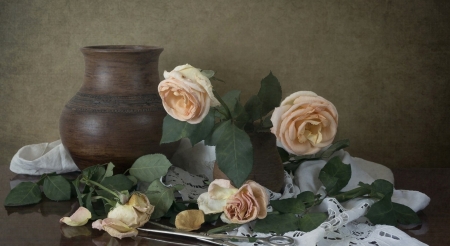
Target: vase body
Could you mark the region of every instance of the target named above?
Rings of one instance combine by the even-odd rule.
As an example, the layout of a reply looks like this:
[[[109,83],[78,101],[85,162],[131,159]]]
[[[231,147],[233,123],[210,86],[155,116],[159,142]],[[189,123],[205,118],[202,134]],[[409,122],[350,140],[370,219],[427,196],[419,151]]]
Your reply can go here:
[[[284,186],[284,169],[282,161],[277,149],[276,142],[276,137],[271,133],[262,132],[264,133],[253,133],[249,134],[250,139],[253,147],[253,165],[252,170],[246,180],[252,180],[274,192],[280,192]],[[217,164],[214,164],[213,175],[214,179],[229,179],[219,168]]]
[[[156,88],[159,83],[158,60],[163,48],[148,46],[93,46],[80,49],[85,59],[85,70],[84,81],[81,87],[74,97],[66,104],[61,114],[59,127],[61,140],[77,166],[81,169],[94,165],[112,162],[115,166],[114,171],[122,173],[132,165],[137,158],[146,154],[159,153],[165,154],[169,159],[176,149],[176,144],[159,144],[162,134],[162,123],[166,114]]]

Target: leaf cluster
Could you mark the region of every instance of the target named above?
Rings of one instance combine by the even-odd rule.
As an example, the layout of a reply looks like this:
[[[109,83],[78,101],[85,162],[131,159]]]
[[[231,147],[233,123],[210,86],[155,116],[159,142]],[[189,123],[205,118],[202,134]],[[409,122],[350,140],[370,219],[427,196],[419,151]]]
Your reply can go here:
[[[269,75],[262,79],[260,88],[257,94],[252,96],[244,105],[240,101],[241,92],[237,90],[232,90],[221,97],[218,93],[214,91],[214,95],[220,101],[221,105],[215,108],[211,108],[207,116],[198,124],[193,124],[176,120],[169,115],[166,116],[163,123],[163,134],[160,143],[165,143],[174,142],[184,138],[188,138],[192,145],[204,140],[206,145],[215,146],[217,162],[218,166],[237,187],[242,185],[252,170],[253,162],[253,149],[248,132],[252,132],[267,131],[272,125],[270,121],[270,117],[267,116],[274,108],[279,106],[282,97],[281,86],[277,78],[270,71]],[[201,70],[205,75],[210,78],[214,76],[214,72],[209,70]]]
[[[325,188],[327,196],[336,198],[340,202],[344,202],[356,198],[372,198],[378,200],[368,210],[366,216],[373,224],[383,224],[396,226],[398,223],[403,224],[419,224],[420,220],[415,212],[409,207],[391,201],[393,193],[393,186],[390,182],[380,179],[375,181],[371,184],[360,183],[357,188],[344,192],[340,192],[348,183],[352,175],[351,166],[342,162],[339,157],[332,157],[319,172],[319,179]],[[328,218],[327,213],[310,213],[309,209],[321,203],[324,198],[309,191],[301,192],[296,198],[269,201],[274,211],[265,218],[257,221],[254,230],[258,232],[282,234],[289,231],[300,230],[306,232],[310,231],[316,228]],[[334,148],[337,149],[347,144],[339,144]],[[333,150],[324,155],[331,155]]]
[[[123,204],[127,202],[130,196],[130,193],[136,190],[138,182],[141,184],[145,183],[150,184],[145,192],[151,204],[155,206],[155,211],[151,218],[158,218],[164,215],[169,209],[174,199],[173,193],[176,189],[181,190],[183,186],[167,187],[161,183],[160,178],[166,174],[171,164],[164,155],[159,154],[140,156],[125,174],[114,174],[114,164],[97,165],[89,167],[81,171],[80,175],[75,180],[68,180],[61,175],[51,174],[44,174],[37,183],[29,182],[23,182],[11,190],[4,202],[5,206],[18,206],[39,203],[42,198],[42,193],[51,200],[58,201],[69,200],[76,196],[80,205],[86,207],[92,213],[92,219],[104,218],[111,209],[115,207],[117,203]],[[125,175],[128,171],[130,175]]]
[[[340,192],[348,183],[351,177],[351,166],[348,164],[344,164],[337,156],[328,161],[326,165],[321,170],[319,174],[319,178],[325,187],[328,196],[334,197],[340,202],[344,202],[359,197],[378,199],[368,210],[366,216],[373,224],[383,224],[396,226],[398,223],[403,224],[417,224],[421,222],[416,213],[410,208],[404,205],[392,202],[392,197],[394,189],[393,184],[388,181],[381,179],[376,180],[370,184],[359,183],[359,187],[345,192]]]
[[[290,231],[300,230],[306,232],[308,232],[316,228],[328,218],[327,213],[314,213],[308,212],[309,209],[321,202],[320,198],[309,191],[301,192],[296,198],[291,198],[280,200],[274,200],[269,202],[275,212],[269,214],[265,219],[259,220],[256,222],[254,230],[258,232],[267,233],[274,233],[281,234]]]
[[[43,197],[42,193],[51,200],[56,201],[62,201],[69,200],[74,197],[73,188],[70,181],[62,176],[52,173],[50,174],[45,174],[41,176],[38,182],[23,182],[16,186],[10,191],[5,199],[4,204],[6,206],[18,206],[34,204],[39,203]],[[43,193],[41,190],[42,187]]]

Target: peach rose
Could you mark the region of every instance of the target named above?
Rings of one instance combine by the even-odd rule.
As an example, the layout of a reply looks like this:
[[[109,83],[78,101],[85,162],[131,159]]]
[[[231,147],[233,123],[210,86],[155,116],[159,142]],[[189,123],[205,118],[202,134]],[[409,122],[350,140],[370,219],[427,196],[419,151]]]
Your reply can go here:
[[[221,217],[222,221],[226,223],[232,223],[243,224],[251,221],[257,219],[255,218],[261,219],[265,218],[267,214],[267,206],[269,202],[269,198],[264,187],[253,181],[247,181],[236,193],[228,198],[225,206],[224,213]]]
[[[271,118],[273,125],[271,132],[277,137],[277,145],[283,148],[289,153],[297,155],[304,155],[315,154],[322,148],[332,143],[337,132],[338,118],[338,114],[334,105],[327,100],[310,91],[299,91],[288,96],[274,111]]]
[[[201,122],[208,113],[210,108],[220,105],[220,104],[214,96],[210,80],[200,72],[200,70],[188,64],[185,65],[177,66],[170,72],[164,71],[164,80],[159,83],[158,90],[159,94],[162,99],[163,106],[168,114],[179,121],[186,121],[191,124],[196,124]]]

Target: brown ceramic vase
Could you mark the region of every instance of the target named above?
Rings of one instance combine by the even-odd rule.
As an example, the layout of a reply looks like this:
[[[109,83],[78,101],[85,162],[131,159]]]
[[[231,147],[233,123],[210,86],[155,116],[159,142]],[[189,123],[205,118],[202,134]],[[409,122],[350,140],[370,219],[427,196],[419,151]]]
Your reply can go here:
[[[132,165],[137,158],[146,154],[159,153],[165,154],[169,159],[176,149],[178,143],[160,145],[163,119],[166,115],[160,98],[157,92],[157,87],[159,83],[158,60],[163,48],[150,46],[93,46],[80,49],[85,59],[85,69],[84,82],[74,97],[65,105],[60,118],[60,136],[63,144],[70,154],[77,166],[81,169],[94,165],[112,162],[115,166],[115,173],[122,173]]]
[[[247,178],[247,180],[252,180],[275,192],[280,192],[284,186],[284,170],[282,161],[277,149],[275,136],[271,133],[267,133],[255,133],[249,134],[253,149],[253,167],[251,172]],[[229,179],[219,168],[215,163],[213,171],[213,178],[216,179]]]

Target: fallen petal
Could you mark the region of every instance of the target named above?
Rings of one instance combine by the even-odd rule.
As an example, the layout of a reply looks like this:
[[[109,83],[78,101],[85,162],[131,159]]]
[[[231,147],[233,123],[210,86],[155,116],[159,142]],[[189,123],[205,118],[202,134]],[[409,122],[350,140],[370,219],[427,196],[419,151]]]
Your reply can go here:
[[[64,223],[70,226],[81,226],[85,225],[92,216],[90,211],[87,209],[83,207],[79,207],[72,216],[68,217],[64,217],[60,219],[60,223]]]
[[[200,210],[186,210],[181,212],[176,216],[175,223],[176,228],[187,231],[198,230],[205,221],[204,220],[204,215],[202,211]]]

